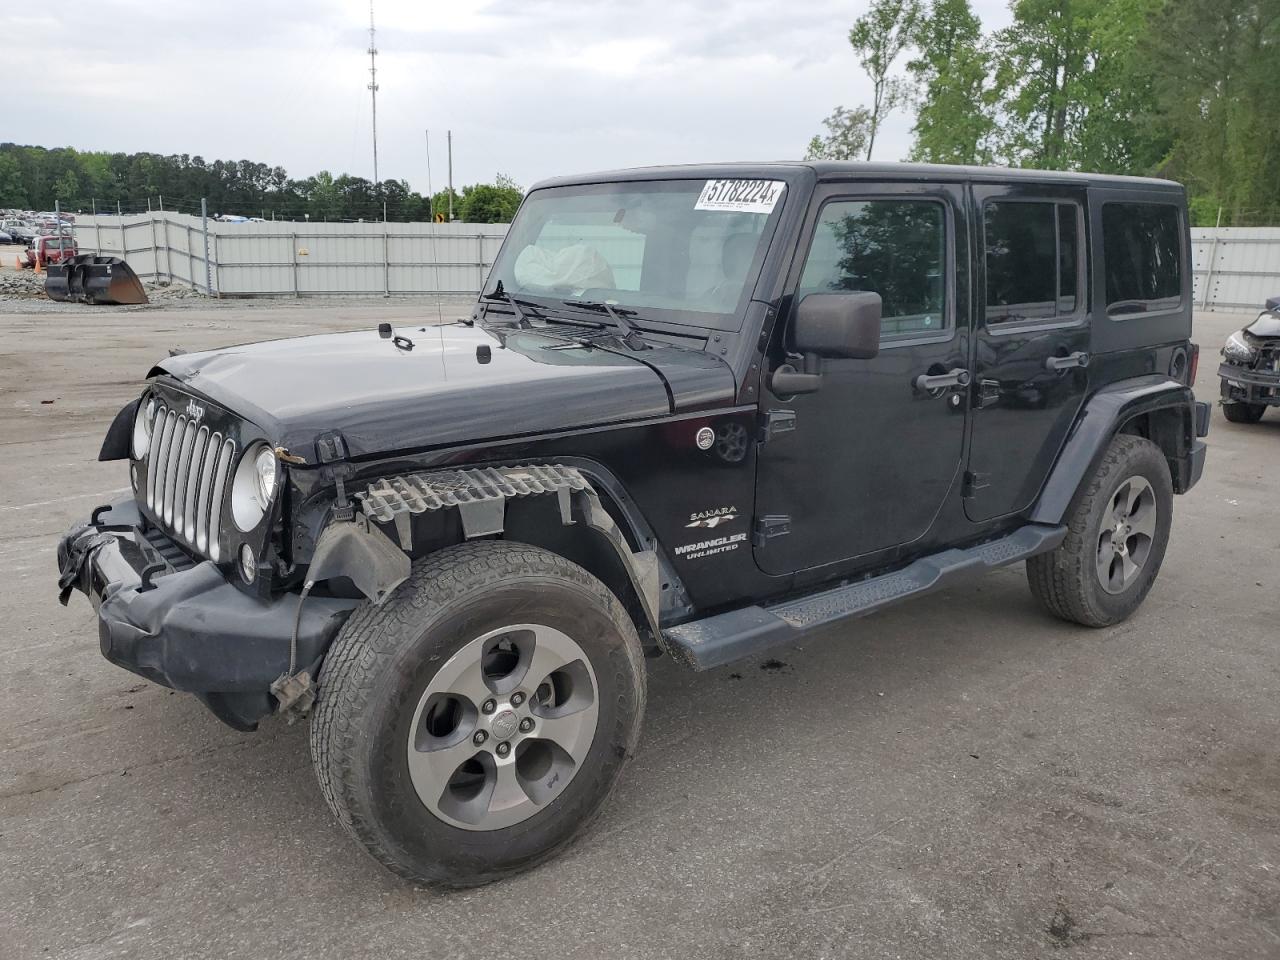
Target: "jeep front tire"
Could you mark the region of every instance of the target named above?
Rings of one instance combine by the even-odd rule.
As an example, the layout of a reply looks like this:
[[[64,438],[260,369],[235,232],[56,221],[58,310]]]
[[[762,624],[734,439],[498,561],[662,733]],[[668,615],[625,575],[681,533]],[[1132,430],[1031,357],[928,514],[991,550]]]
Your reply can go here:
[[[645,678],[641,648],[633,623],[616,597],[588,571],[556,554],[517,542],[485,541],[459,545],[415,562],[412,574],[381,606],[363,605],[353,613],[325,658],[311,730],[312,754],[322,793],[342,826],[378,861],[408,880],[457,886],[478,885],[536,865],[568,845],[599,812],[636,744],[645,701]]]
[[[1029,558],[1026,564],[1030,590],[1044,608],[1057,617],[1091,627],[1109,626],[1125,619],[1137,609],[1152,586],[1165,554],[1171,525],[1173,491],[1168,463],[1160,448],[1145,438],[1129,435],[1115,436],[1092,476],[1086,480],[1067,515],[1068,536],[1054,551]]]

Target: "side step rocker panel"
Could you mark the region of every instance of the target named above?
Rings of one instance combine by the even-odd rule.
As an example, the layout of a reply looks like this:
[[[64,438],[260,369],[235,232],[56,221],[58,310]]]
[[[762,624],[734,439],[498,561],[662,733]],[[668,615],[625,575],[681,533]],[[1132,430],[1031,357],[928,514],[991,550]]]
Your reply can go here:
[[[844,620],[867,615],[904,599],[954,585],[956,581],[1054,549],[1066,538],[1066,526],[1030,523],[999,539],[963,549],[955,548],[916,560],[901,570],[764,607],[754,605],[664,629],[667,648],[674,659],[700,672],[760,653],[773,646],[797,640],[810,631]]]

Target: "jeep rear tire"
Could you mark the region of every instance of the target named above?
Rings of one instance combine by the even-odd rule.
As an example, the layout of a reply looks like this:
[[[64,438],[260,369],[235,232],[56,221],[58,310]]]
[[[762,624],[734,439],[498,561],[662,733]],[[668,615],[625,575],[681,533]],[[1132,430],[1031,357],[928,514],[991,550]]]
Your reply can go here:
[[[600,581],[578,565],[542,549],[510,542],[484,541],[456,546],[415,562],[411,576],[381,606],[363,605],[352,614],[325,658],[311,731],[312,755],[322,793],[342,826],[380,863],[410,880],[456,886],[478,885],[536,865],[566,847],[599,812],[636,744],[645,702],[644,661],[635,628],[620,602]]]
[[[1222,404],[1223,415],[1228,421],[1236,423],[1255,423],[1259,421],[1265,412],[1266,404],[1253,404],[1242,402],[1231,402]]]
[[[1062,619],[1092,627],[1108,626],[1124,620],[1142,603],[1158,573],[1166,549],[1172,516],[1172,486],[1168,464],[1161,450],[1153,442],[1133,435],[1115,436],[1093,475],[1085,483],[1067,515],[1068,535],[1054,551],[1029,558],[1026,565],[1030,590],[1045,609]]]

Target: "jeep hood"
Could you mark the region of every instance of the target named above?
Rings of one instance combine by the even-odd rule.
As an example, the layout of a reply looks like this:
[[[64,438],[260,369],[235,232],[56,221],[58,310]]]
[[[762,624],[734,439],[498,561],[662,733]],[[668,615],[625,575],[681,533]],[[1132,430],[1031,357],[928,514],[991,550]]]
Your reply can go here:
[[[169,374],[195,393],[258,425],[276,444],[314,464],[316,437],[335,431],[342,434],[351,457],[540,434],[663,416],[732,403],[736,387],[728,365],[702,351],[657,344],[647,351],[585,345],[530,330],[496,330],[457,325],[397,329],[395,340],[372,330],[269,341],[171,357],[154,367],[150,375]]]

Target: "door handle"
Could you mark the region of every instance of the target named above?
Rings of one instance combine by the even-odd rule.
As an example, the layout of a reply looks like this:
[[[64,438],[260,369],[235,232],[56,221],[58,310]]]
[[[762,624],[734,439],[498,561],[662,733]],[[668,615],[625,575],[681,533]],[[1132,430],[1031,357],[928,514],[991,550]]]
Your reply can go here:
[[[935,391],[955,387],[966,387],[970,382],[970,373],[967,369],[959,368],[954,368],[944,373],[938,374],[921,374],[914,379],[913,384],[916,389],[923,392]]]
[[[1088,352],[1078,351],[1063,357],[1050,356],[1046,359],[1045,364],[1046,369],[1052,371],[1060,371],[1072,368],[1085,368],[1089,365],[1090,359]]]

